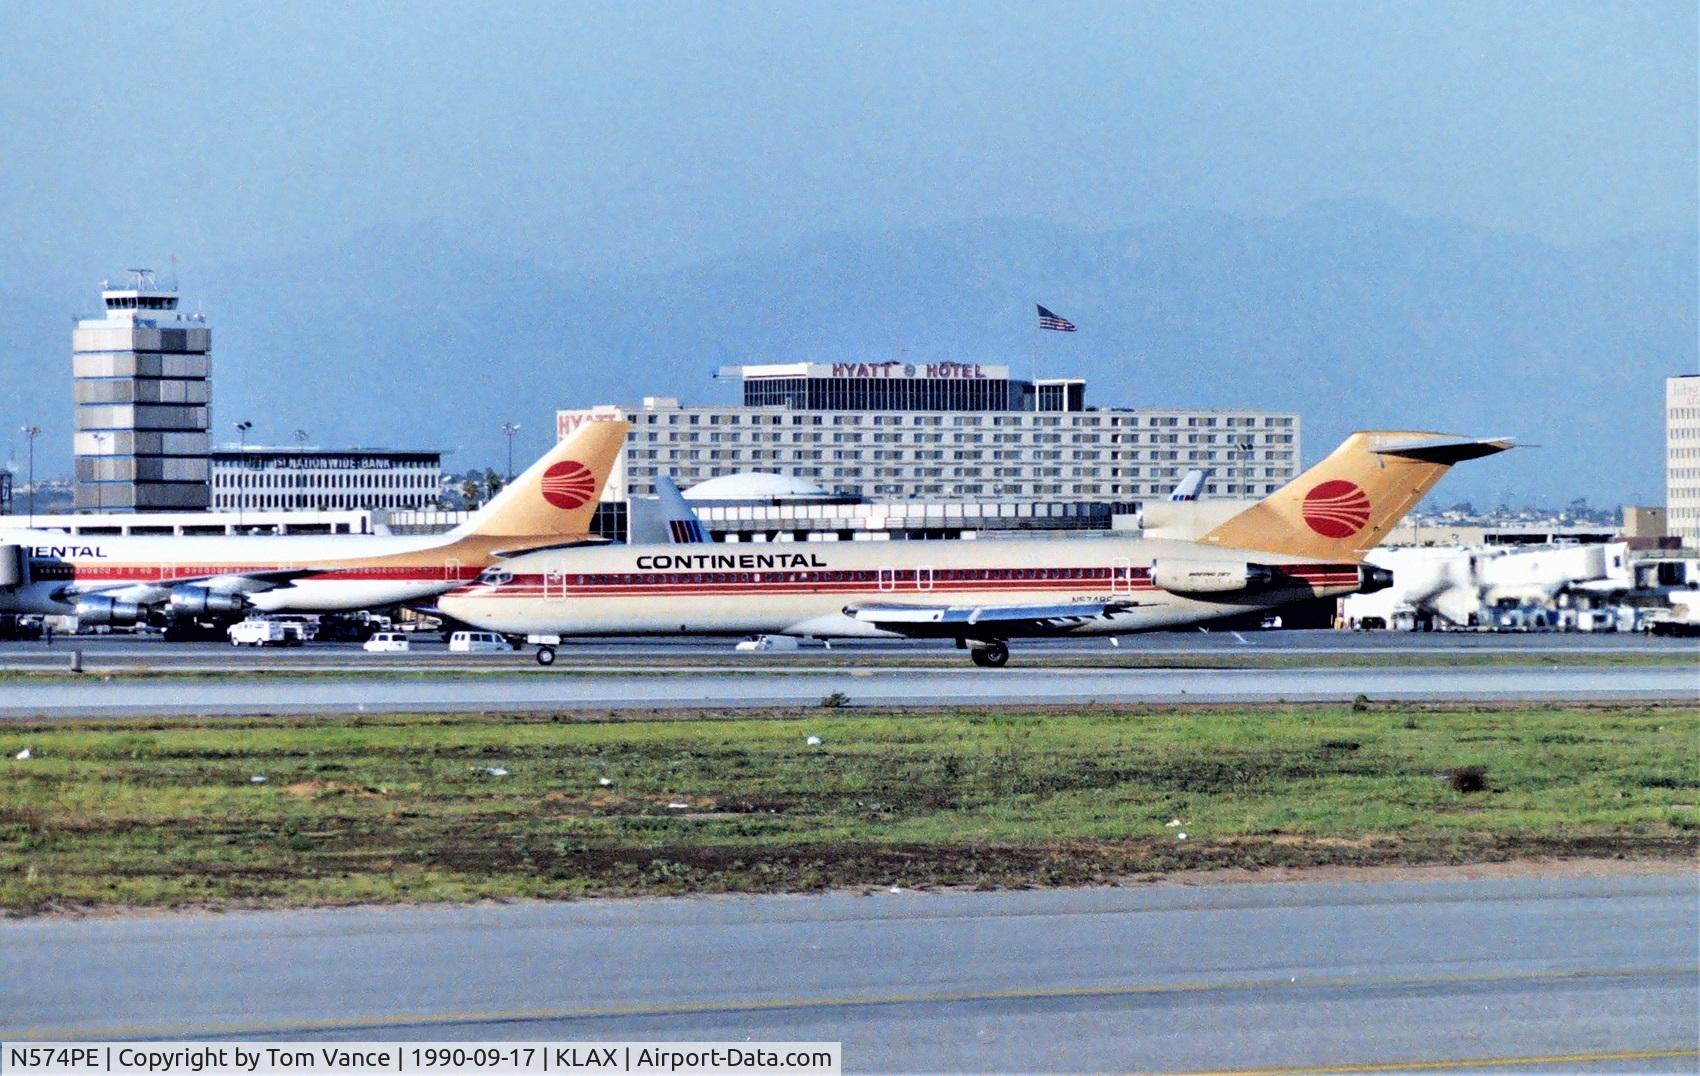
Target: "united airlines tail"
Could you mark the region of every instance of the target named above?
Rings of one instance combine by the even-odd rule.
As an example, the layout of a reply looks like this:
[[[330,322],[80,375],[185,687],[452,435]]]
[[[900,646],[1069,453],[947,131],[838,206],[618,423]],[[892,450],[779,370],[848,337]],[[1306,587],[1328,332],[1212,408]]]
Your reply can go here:
[[[1367,431],[1353,434],[1327,458],[1272,495],[1205,534],[1200,543],[1332,560],[1360,560],[1410,511],[1453,464],[1502,452],[1514,446],[1510,439],[1471,439],[1448,434],[1401,431]]]
[[[1184,475],[1182,479],[1173,489],[1167,499],[1172,502],[1194,502],[1199,500],[1203,485],[1209,472],[1204,469],[1191,469]]]
[[[660,501],[662,511],[667,523],[670,541],[676,544],[709,543],[711,539],[699,518],[683,497],[671,476],[664,473],[656,473],[655,485]]]

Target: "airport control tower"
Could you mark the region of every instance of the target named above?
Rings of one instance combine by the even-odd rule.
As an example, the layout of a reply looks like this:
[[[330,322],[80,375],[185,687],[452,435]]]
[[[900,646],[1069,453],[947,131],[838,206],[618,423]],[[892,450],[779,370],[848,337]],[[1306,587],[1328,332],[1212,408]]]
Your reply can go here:
[[[75,404],[75,510],[83,512],[206,511],[210,502],[209,468],[210,332],[203,315],[180,312],[177,290],[158,286],[151,269],[130,270],[133,287],[102,287],[103,315],[78,320],[72,336]]]

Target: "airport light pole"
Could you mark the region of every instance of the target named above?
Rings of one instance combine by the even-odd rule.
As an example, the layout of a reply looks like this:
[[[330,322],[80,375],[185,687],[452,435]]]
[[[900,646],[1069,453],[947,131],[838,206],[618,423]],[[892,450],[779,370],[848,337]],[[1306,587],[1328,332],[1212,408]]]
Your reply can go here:
[[[26,437],[28,445],[28,469],[29,527],[33,530],[34,500],[33,453],[35,439],[41,434],[40,426],[28,425],[21,428],[22,434]]]
[[[242,530],[243,522],[244,505],[247,489],[247,471],[245,451],[245,443],[246,433],[253,427],[253,423],[247,419],[233,424],[239,435],[239,458],[240,464],[238,472],[239,480],[237,491],[238,525],[238,531]]]
[[[506,482],[511,483],[513,479],[513,437],[520,428],[520,424],[511,422],[505,422],[500,426],[507,439],[507,461]]]
[[[97,514],[104,514],[104,482],[100,477],[101,465],[104,458],[104,446],[110,435],[100,432],[92,433],[92,439],[96,442],[97,450],[93,468],[93,480],[97,493]]]

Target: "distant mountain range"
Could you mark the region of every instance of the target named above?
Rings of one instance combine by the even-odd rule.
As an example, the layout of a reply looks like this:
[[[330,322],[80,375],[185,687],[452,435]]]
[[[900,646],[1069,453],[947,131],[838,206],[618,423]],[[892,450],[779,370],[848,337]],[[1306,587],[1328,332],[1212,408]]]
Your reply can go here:
[[[670,394],[688,402],[731,401],[732,388],[709,381],[719,364],[768,361],[951,360],[1009,363],[1017,372],[1088,377],[1088,402],[1099,406],[1262,407],[1300,411],[1307,464],[1356,427],[1416,427],[1515,437],[1541,445],[1460,471],[1437,496],[1489,504],[1663,501],[1663,378],[1696,369],[1700,242],[1695,233],[1646,234],[1569,248],[1447,220],[1413,219],[1372,201],[1314,204],[1284,218],[1249,220],[1202,212],[1180,212],[1149,226],[1085,234],[1022,221],[991,221],[880,235],[826,234],[649,275],[586,273],[595,252],[563,251],[556,265],[506,259],[430,231],[373,230],[318,254],[185,270],[187,299],[202,300],[215,330],[215,408],[221,432],[237,417],[252,418],[262,439],[286,442],[298,426],[322,442],[460,447],[445,463],[454,470],[503,459],[502,421],[521,421],[526,458],[543,448],[556,409]],[[51,316],[0,347],[0,375],[68,413],[68,324]],[[14,318],[67,308],[67,296],[32,294],[16,280],[0,281]],[[1080,325],[1077,334],[1040,333],[1033,303],[1042,302]],[[37,462],[65,466],[43,439]]]

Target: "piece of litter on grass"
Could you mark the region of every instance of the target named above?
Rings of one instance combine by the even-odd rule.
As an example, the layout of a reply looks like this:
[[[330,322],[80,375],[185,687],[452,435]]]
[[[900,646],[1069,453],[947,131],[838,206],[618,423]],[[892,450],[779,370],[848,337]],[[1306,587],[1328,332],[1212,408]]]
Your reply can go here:
[[[605,777],[601,777],[598,782],[600,786],[606,787],[612,785],[612,779]]]
[[[1176,838],[1179,841],[1184,841],[1188,839],[1188,835],[1184,832],[1179,832],[1181,833],[1177,833]]]
[[[15,754],[14,757],[17,760],[29,760],[32,756],[32,751],[28,748],[24,748]]]
[[[1170,820],[1166,825],[1167,827],[1172,828],[1180,826],[1183,823],[1177,818]]]
[[[820,737],[810,735],[806,740],[806,744],[810,746],[816,746],[821,745],[823,741]]]
[[[485,766],[487,767],[472,767],[473,772],[482,773],[492,777],[504,777],[510,775],[506,768]]]
[[[250,777],[250,782],[254,784],[262,784],[267,783],[268,779],[266,775],[261,774],[257,774]]]
[[[898,894],[902,893],[902,889],[898,886],[893,886],[889,887],[888,892],[892,894]]]
[[[690,804],[682,802],[671,802],[667,804],[668,809],[680,810],[689,808]]]

